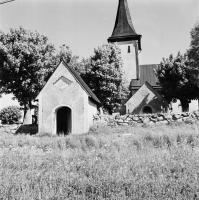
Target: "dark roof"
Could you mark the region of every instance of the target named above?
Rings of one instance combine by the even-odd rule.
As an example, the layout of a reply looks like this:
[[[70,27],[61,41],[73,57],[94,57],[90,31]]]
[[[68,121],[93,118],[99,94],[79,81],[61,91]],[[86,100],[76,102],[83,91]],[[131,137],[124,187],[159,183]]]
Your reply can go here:
[[[145,83],[150,90],[154,92],[153,93],[157,96],[161,96],[161,99],[162,97],[164,101],[168,103],[166,99],[156,90],[148,83],[148,82],[147,80]]]
[[[108,40],[109,42],[122,41],[136,40],[140,40],[141,36],[142,35],[137,34],[134,27],[132,22],[131,17],[128,6],[127,0],[119,0],[119,3],[116,17],[115,24],[113,31],[112,36],[108,38]]]
[[[147,82],[153,87],[157,88],[161,88],[159,84],[158,85],[158,80],[154,72],[154,68],[157,68],[155,67],[159,65],[157,64],[152,64],[150,65],[141,65],[139,66],[140,70],[140,79],[138,80],[131,80],[131,88],[133,88],[131,89],[140,87],[146,82]]]
[[[88,86],[83,80],[80,76],[76,71],[72,65],[73,64],[66,64],[63,60],[62,62],[63,64],[71,73],[77,80],[82,87],[87,93],[90,97],[98,103],[102,103],[100,101],[96,96],[91,90]]]
[[[137,35],[137,34],[134,28],[131,18],[128,6],[127,0],[119,0],[119,3],[117,13],[114,29],[112,35],[112,37],[123,36],[133,35]]]

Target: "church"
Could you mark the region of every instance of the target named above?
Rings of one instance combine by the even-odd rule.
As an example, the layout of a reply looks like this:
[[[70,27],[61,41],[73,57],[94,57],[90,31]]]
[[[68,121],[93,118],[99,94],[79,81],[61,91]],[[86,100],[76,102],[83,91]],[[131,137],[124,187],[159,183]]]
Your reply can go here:
[[[73,133],[77,134],[86,133],[89,129],[93,122],[93,115],[97,114],[97,110],[100,103],[99,99],[95,95],[81,78],[71,65],[61,62],[37,97],[39,104],[39,132],[50,132],[55,135],[60,133],[69,134]],[[167,112],[172,106],[174,112],[182,112],[179,103],[171,105],[164,98],[160,93],[161,87],[158,82],[158,80],[154,73],[154,69],[158,66],[155,64],[139,65],[139,54],[142,50],[141,43],[142,36],[136,32],[132,22],[127,0],[119,0],[118,10],[116,16],[115,25],[111,37],[107,38],[109,43],[116,43],[120,46],[125,76],[129,84],[130,94],[127,99],[123,99],[120,107],[115,111],[120,113],[121,115],[130,113],[133,114],[141,114]],[[193,110],[198,110],[198,103],[194,102]]]
[[[115,25],[111,37],[107,38],[109,43],[116,43],[120,46],[121,50],[121,54],[123,62],[125,76],[127,80],[130,84],[129,86],[130,90],[130,98],[123,100],[121,108],[118,111],[122,114],[132,113],[135,114],[153,113],[164,112],[168,112],[169,109],[175,112],[181,112],[182,110],[180,102],[174,103],[169,104],[163,97],[160,93],[161,87],[158,82],[158,80],[154,73],[154,69],[159,65],[156,64],[139,65],[139,53],[141,53],[141,41],[142,35],[136,33],[135,29],[133,25],[130,13],[128,6],[127,0],[119,0],[118,10],[116,16]],[[189,111],[198,110],[198,101],[194,100],[189,104]]]
[[[39,107],[39,113],[38,122],[39,132],[56,134],[79,134],[88,132],[89,128],[93,123],[93,115],[97,114],[100,101],[82,79],[71,64],[68,64],[61,62],[56,69],[46,84],[37,96]],[[142,50],[142,35],[137,33],[133,25],[127,0],[118,0],[119,2],[112,34],[108,39],[108,43],[117,43],[121,50],[121,55],[123,62],[124,71],[126,78],[129,83],[130,94],[128,98],[122,100],[121,106],[115,111],[120,113],[121,115],[130,113],[133,114],[140,114],[166,112],[170,110],[173,112],[182,112],[180,102],[169,104],[160,93],[161,87],[158,82],[158,80],[154,73],[154,70],[159,64],[153,64],[139,65],[139,56]],[[198,101],[194,100],[189,104],[189,111],[198,110]]]

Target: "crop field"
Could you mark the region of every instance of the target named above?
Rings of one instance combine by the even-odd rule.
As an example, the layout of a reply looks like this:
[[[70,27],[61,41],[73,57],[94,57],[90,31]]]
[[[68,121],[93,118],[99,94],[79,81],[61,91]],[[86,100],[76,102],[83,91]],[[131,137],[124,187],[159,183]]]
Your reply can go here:
[[[0,133],[0,199],[40,200],[83,199],[154,199],[199,199],[199,123],[192,124],[176,124],[152,127],[93,127],[87,135],[77,135],[53,137],[46,135],[37,135],[33,136],[22,134],[16,135]]]

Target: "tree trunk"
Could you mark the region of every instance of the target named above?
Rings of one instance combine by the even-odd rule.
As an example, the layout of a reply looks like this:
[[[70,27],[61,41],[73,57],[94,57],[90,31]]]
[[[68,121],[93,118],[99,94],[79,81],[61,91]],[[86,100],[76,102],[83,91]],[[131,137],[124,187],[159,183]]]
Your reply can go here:
[[[182,112],[188,112],[189,110],[189,104],[187,100],[180,100],[182,109]]]
[[[24,108],[24,116],[23,123],[24,125],[31,124],[32,124],[31,108],[31,103],[28,104],[30,105],[25,105]]]

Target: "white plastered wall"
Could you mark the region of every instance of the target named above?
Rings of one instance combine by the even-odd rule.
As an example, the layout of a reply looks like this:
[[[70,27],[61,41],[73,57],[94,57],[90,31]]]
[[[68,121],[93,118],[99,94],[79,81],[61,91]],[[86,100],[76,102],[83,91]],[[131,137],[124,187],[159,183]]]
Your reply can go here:
[[[85,115],[84,120],[84,133],[87,133],[89,129],[88,122],[88,117],[85,116],[88,116],[88,111],[89,113],[88,109],[89,111],[88,104],[88,94],[87,96],[86,92],[84,92],[84,117]]]
[[[124,42],[118,42],[116,43],[120,46],[122,59],[124,65],[123,66],[125,74],[126,79],[130,82],[132,78],[133,79],[137,79],[138,77],[138,65],[139,67],[138,58],[138,53],[137,42],[135,41],[128,41]],[[128,52],[128,48],[130,48],[130,52]]]
[[[56,125],[55,117],[56,109],[62,106],[65,106],[70,108],[72,112],[72,134],[78,134],[85,133],[89,130],[88,123],[88,95],[75,78],[68,70],[63,64],[60,64],[38,96],[39,102],[39,131],[41,132],[54,134],[56,133],[55,129]],[[66,86],[62,84],[55,84],[60,80],[65,79],[70,83]],[[65,86],[64,88],[61,86]]]
[[[90,127],[93,123],[93,117],[96,113],[97,115],[97,105],[94,103],[88,98],[88,125],[89,129]]]
[[[43,116],[42,107],[42,93],[41,93],[38,99],[39,103],[38,112],[38,131],[41,132],[42,132],[42,120]]]

